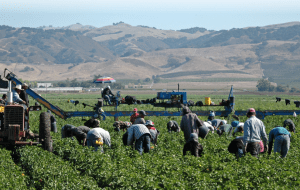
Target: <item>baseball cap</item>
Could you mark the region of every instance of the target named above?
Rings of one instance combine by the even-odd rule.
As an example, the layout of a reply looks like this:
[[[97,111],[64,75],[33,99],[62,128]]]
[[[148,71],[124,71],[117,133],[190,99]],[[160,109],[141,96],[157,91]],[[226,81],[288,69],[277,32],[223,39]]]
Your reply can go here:
[[[145,124],[147,127],[147,125],[154,126],[154,124],[151,120],[147,120]]]
[[[140,110],[142,111],[139,111],[139,114],[146,116],[147,115],[145,111],[144,110]]]
[[[133,111],[138,111],[138,109],[136,108],[134,108]]]
[[[255,113],[255,109],[253,108],[249,108],[247,111],[247,113]]]

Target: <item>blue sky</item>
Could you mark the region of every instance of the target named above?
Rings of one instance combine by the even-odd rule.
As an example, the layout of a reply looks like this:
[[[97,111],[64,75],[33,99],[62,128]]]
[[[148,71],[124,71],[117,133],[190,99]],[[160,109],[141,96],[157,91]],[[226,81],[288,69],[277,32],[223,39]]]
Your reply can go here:
[[[110,25],[117,22],[122,21],[133,26],[142,25],[153,27],[160,29],[169,30],[169,29],[176,30],[194,27],[203,27],[210,30],[218,30],[236,28],[241,28],[251,26],[261,26],[296,21],[300,21],[300,1],[292,0],[215,0],[153,0],[91,0],[0,0],[0,25],[6,25],[16,27],[35,27],[52,25],[54,27],[66,26],[77,23],[99,27]]]

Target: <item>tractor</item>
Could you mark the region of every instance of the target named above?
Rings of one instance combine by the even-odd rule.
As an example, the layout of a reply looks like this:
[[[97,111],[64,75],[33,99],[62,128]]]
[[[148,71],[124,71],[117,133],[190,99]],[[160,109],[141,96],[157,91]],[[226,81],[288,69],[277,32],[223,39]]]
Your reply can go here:
[[[0,104],[0,145],[8,147],[14,146],[33,145],[41,145],[46,150],[52,152],[53,147],[52,146],[52,139],[50,133],[51,126],[50,125],[50,115],[46,112],[42,112],[40,115],[40,119],[39,134],[32,133],[29,129],[29,111],[39,111],[42,109],[41,106],[31,106],[27,108],[26,106],[19,104],[13,102],[12,84],[12,80],[2,80],[0,75],[0,88],[9,88],[8,95],[8,99],[6,104]]]

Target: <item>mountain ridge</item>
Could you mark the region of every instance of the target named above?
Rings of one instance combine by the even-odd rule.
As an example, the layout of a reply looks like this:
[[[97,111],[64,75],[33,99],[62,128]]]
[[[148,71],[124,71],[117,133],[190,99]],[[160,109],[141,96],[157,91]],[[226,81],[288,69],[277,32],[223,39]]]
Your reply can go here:
[[[294,22],[270,25],[261,27],[250,27],[235,29],[215,31],[199,27],[177,30],[161,30],[154,27],[140,26],[132,26],[122,22],[99,28],[93,26],[77,24],[59,28],[52,27],[34,28],[15,28],[7,26],[0,26],[0,67],[8,67],[15,70],[20,76],[27,75],[32,80],[59,80],[72,79],[87,80],[95,75],[110,75],[117,79],[124,78],[144,79],[154,76],[165,78],[179,79],[183,77],[194,78],[212,78],[220,75],[227,78],[233,78],[237,76],[243,78],[254,78],[271,77],[284,85],[285,77],[290,78],[289,82],[297,80],[296,74],[288,70],[298,71],[300,56],[300,22]],[[281,64],[285,68],[278,69]],[[287,77],[287,72],[292,74]]]

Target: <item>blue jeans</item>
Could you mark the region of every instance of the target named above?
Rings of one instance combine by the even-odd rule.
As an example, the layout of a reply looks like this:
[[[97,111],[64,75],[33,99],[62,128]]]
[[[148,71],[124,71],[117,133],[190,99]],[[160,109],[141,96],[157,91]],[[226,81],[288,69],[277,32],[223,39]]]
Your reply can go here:
[[[150,134],[146,134],[142,135],[139,139],[136,140],[135,145],[135,149],[138,150],[138,151],[142,156],[143,150],[144,147],[144,152],[146,153],[150,151]]]
[[[286,157],[287,154],[289,149],[290,143],[290,137],[287,135],[277,135],[279,136],[275,137],[274,148],[274,153],[278,152],[280,153],[282,158]]]
[[[111,101],[112,95],[105,95],[104,98],[108,103],[110,105],[111,105]]]

